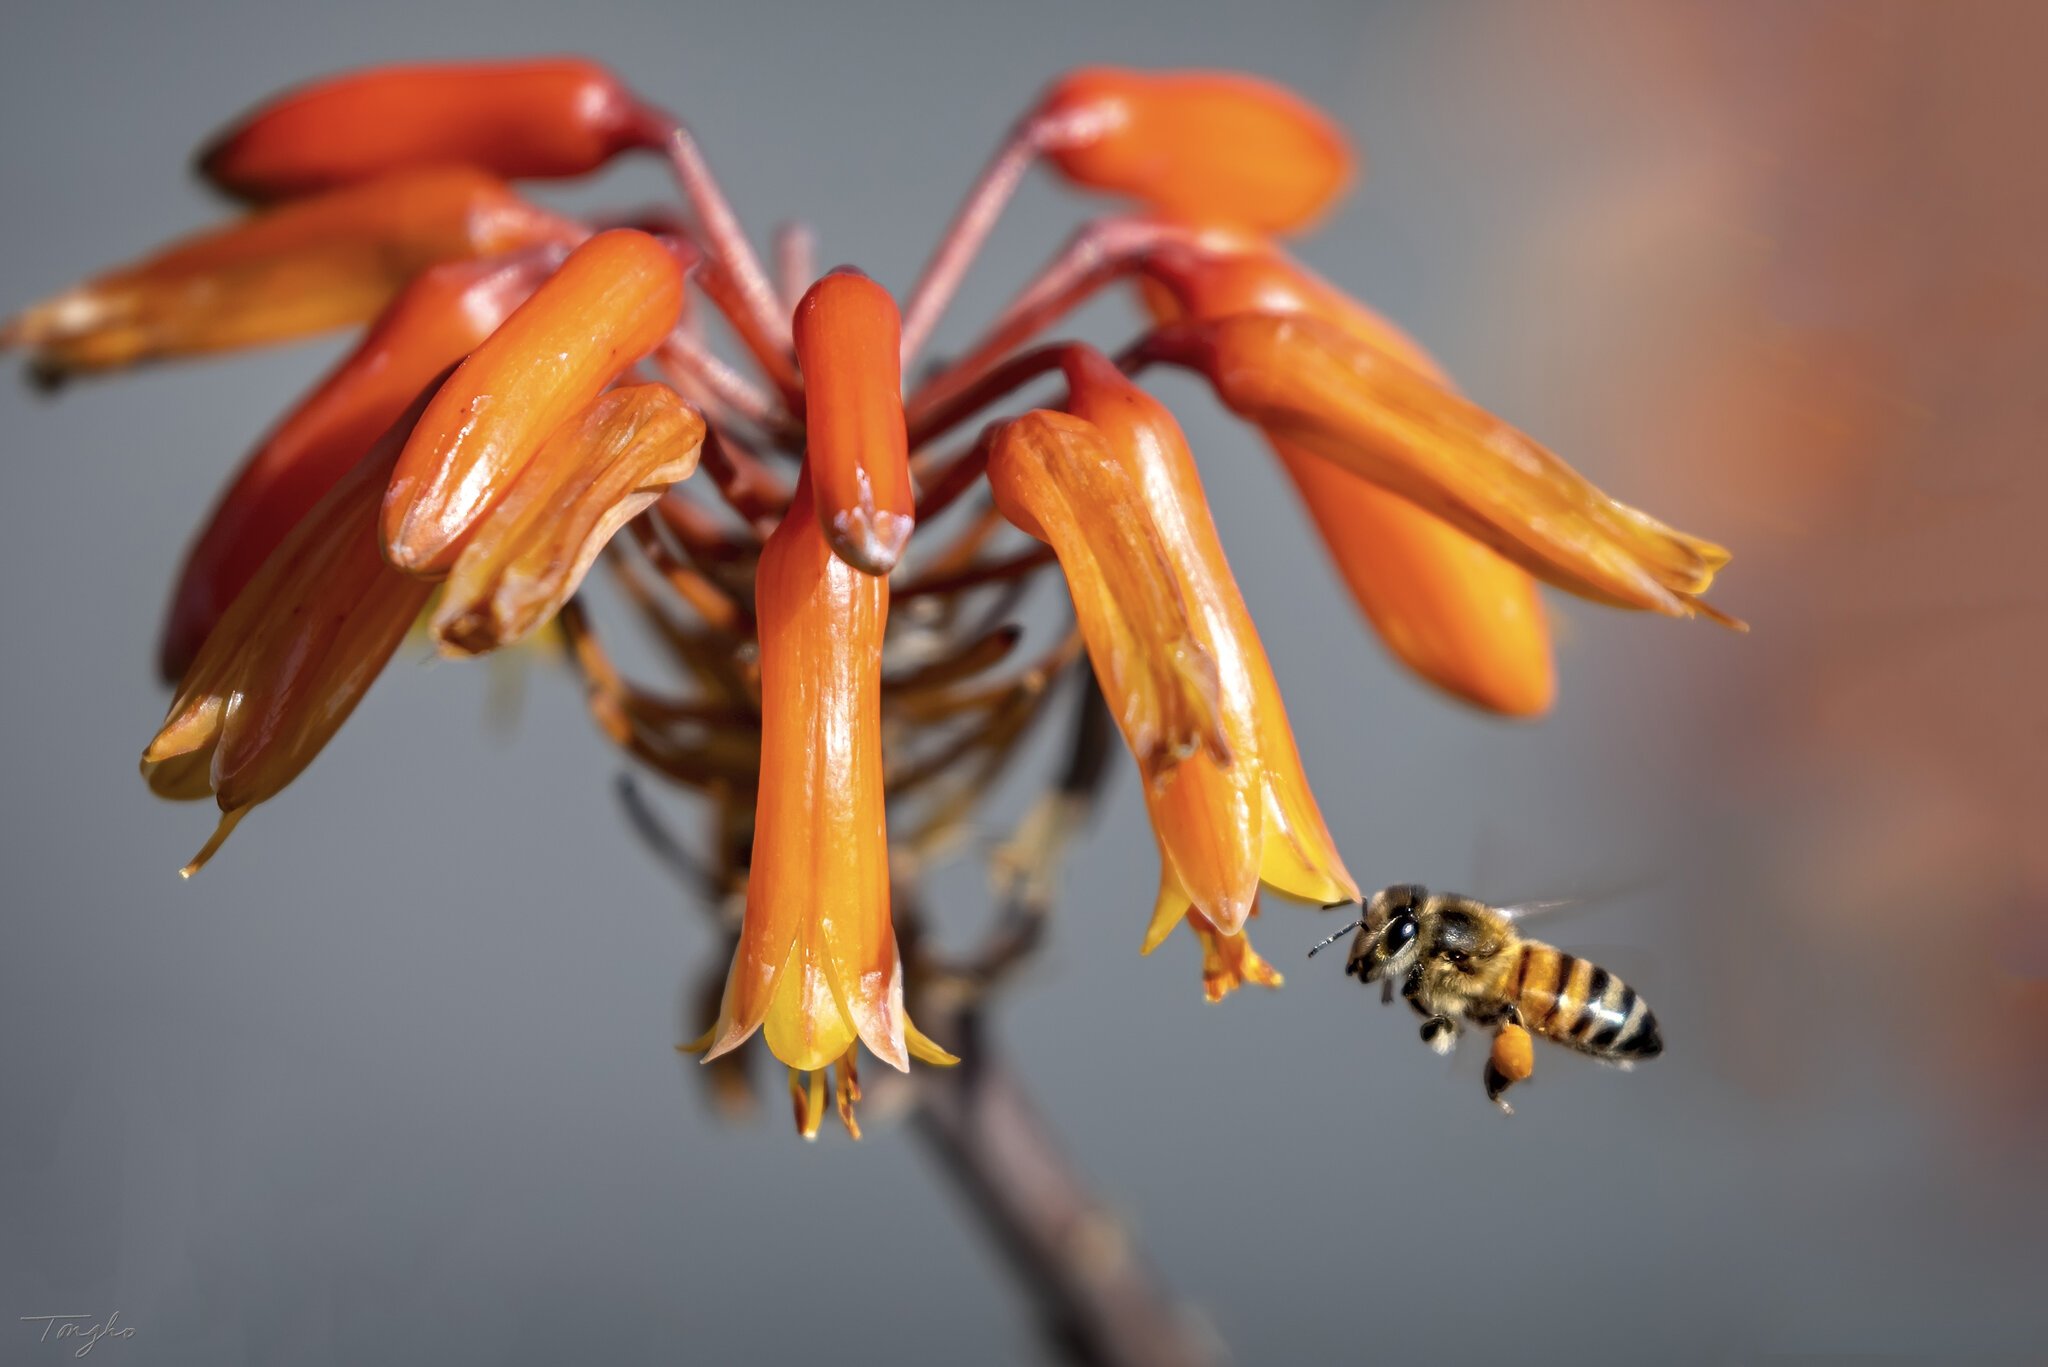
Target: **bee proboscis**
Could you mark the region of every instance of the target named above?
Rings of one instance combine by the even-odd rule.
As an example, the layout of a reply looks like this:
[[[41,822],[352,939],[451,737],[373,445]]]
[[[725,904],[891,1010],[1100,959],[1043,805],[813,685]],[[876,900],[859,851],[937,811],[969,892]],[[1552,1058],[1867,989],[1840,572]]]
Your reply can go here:
[[[1311,955],[1356,930],[1345,971],[1365,983],[1382,982],[1385,1001],[1396,989],[1424,1019],[1420,1037],[1439,1053],[1450,1053],[1457,1041],[1463,1020],[1496,1033],[1485,1076],[1487,1096],[1507,1112],[1506,1089],[1530,1075],[1529,1033],[1624,1068],[1662,1052],[1659,1024],[1640,995],[1615,975],[1585,959],[1519,933],[1515,908],[1498,907],[1459,894],[1433,893],[1418,884],[1396,884],[1368,897],[1361,918],[1310,949]]]

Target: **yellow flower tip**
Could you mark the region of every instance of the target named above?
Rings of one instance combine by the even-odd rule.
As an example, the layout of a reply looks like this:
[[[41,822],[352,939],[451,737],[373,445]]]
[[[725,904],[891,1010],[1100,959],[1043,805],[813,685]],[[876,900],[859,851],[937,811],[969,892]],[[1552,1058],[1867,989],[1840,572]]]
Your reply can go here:
[[[179,869],[179,878],[188,880],[206,866],[222,846],[249,810],[250,806],[242,806],[223,812],[213,833],[191,860]]]
[[[795,1122],[799,1135],[806,1141],[815,1141],[819,1135],[825,1110],[824,1083],[824,1070],[800,1070],[792,1067],[789,1071],[789,1082]]]
[[[1168,938],[1174,928],[1190,915],[1191,901],[1171,877],[1170,870],[1163,870],[1160,891],[1155,903],[1155,907],[1142,938],[1140,952],[1142,956],[1148,956]],[[1162,851],[1162,862],[1166,857]]]
[[[906,1019],[904,1027],[906,1044],[911,1056],[920,1062],[934,1066],[954,1066],[960,1062],[959,1058],[926,1036]]]
[[[1206,1000],[1211,1003],[1219,1002],[1246,984],[1276,989],[1284,985],[1284,976],[1253,949],[1247,933],[1224,934],[1198,914],[1189,914],[1188,923],[1201,943],[1203,987]]]

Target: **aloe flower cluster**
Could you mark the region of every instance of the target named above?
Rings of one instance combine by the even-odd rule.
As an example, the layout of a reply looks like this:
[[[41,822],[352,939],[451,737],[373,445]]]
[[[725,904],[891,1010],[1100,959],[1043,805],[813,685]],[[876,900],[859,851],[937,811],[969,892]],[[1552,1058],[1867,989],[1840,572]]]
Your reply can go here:
[[[1161,864],[1145,950],[1185,923],[1201,944],[1206,995],[1280,980],[1245,937],[1266,892],[1325,906],[1359,896],[1312,791],[1274,674],[1211,520],[1197,459],[1174,416],[1139,383],[1151,366],[1190,370],[1268,443],[1365,618],[1407,668],[1474,707],[1527,717],[1549,706],[1554,678],[1537,580],[1612,606],[1735,623],[1700,600],[1727,554],[1612,499],[1531,438],[1474,404],[1397,328],[1290,259],[1280,241],[1313,225],[1354,178],[1347,140],[1329,119],[1274,85],[1223,73],[1082,69],[1053,84],[1007,135],[904,299],[850,266],[815,276],[807,232],[785,229],[765,267],[685,126],[588,61],[540,60],[369,69],[315,83],[262,105],[205,147],[198,168],[242,213],[23,311],[0,334],[44,381],[362,326],[359,345],[280,419],[232,476],[177,574],[160,650],[174,700],[141,765],[157,794],[218,804],[219,823],[186,874],[312,763],[416,626],[453,658],[547,641],[579,669],[603,734],[649,771],[704,797],[712,820],[716,888],[741,907],[731,962],[695,1050],[719,1060],[757,1034],[789,1070],[800,1130],[816,1135],[828,1102],[855,1133],[860,1047],[896,1069],[953,1060],[910,1021],[891,898],[904,870],[944,846],[1000,768],[1025,748],[1054,684],[1084,658],[1137,769]],[[1032,166],[1119,204],[1060,249],[960,356],[923,368],[918,355],[1009,196]],[[620,223],[587,222],[531,203],[514,182],[579,177],[639,153],[667,160],[680,201]],[[601,563],[674,668],[664,683],[625,678],[578,589]],[[1151,321],[1116,354],[1042,336],[1097,291],[1129,285]],[[1020,665],[1013,604],[1055,568],[1072,603],[1072,629]],[[704,310],[719,314],[743,354],[725,358],[705,341]],[[1040,844],[1057,841],[1058,812],[1038,812]]]

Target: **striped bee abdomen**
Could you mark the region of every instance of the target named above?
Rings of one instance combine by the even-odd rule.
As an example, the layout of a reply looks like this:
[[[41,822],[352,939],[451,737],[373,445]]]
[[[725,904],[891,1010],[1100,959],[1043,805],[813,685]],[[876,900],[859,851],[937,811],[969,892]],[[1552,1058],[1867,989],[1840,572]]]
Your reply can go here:
[[[1603,1058],[1627,1061],[1661,1054],[1662,1042],[1656,1019],[1637,992],[1602,968],[1547,944],[1526,940],[1520,947],[1518,960],[1507,976],[1505,994],[1529,1030],[1555,1042]]]

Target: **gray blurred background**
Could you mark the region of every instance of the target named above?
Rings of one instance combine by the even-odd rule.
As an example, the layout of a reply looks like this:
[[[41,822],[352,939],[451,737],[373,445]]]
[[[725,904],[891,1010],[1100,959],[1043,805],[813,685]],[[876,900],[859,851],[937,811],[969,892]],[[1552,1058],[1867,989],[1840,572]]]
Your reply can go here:
[[[1302,254],[1417,333],[1479,399],[1541,436],[1616,493],[1736,550],[1717,603],[1755,623],[1749,638],[1554,599],[1561,700],[1537,727],[1481,719],[1398,675],[1355,617],[1266,455],[1188,384],[1161,385],[1182,413],[1333,828],[1364,881],[1421,880],[1508,900],[1631,886],[1554,930],[1637,983],[1664,1019],[1667,1056],[1627,1077],[1548,1051],[1510,1121],[1482,1101],[1475,1050],[1445,1064],[1328,960],[1300,961],[1324,921],[1275,905],[1254,934],[1291,983],[1205,1007],[1191,939],[1137,957],[1156,864],[1128,771],[1072,864],[1052,945],[997,1012],[998,1037],[1082,1168],[1240,1361],[1737,1361],[1851,1354],[2036,1361],[2048,1345],[2044,784],[2043,315],[2038,5],[1144,4],[47,4],[8,0],[0,56],[0,307],[10,310],[217,213],[183,168],[198,139],[271,89],[335,68],[398,58],[583,50],[689,117],[756,234],[787,215],[816,222],[826,262],[853,260],[900,290],[1006,123],[1055,72],[1084,61],[1241,67],[1281,79],[1332,111],[1365,146],[1366,182]],[[342,340],[81,385],[52,402],[0,388],[6,947],[0,982],[0,1361],[58,1361],[23,1315],[118,1313],[136,1335],[95,1348],[107,1361],[236,1363],[1040,1362],[1029,1308],[902,1128],[873,1107],[867,1142],[798,1143],[777,1103],[750,1127],[717,1121],[672,1048],[713,937],[619,818],[608,751],[567,678],[536,672],[516,730],[487,726],[488,671],[401,658],[327,754],[189,886],[175,877],[210,818],[148,797],[133,766],[165,703],[150,666],[169,571],[224,474]],[[1089,208],[1034,177],[940,335],[957,344]],[[951,874],[944,934],[967,942],[986,908],[972,867]],[[623,204],[665,189],[654,166],[610,174],[595,199]],[[1085,325],[1113,342],[1131,314],[1104,306]]]

